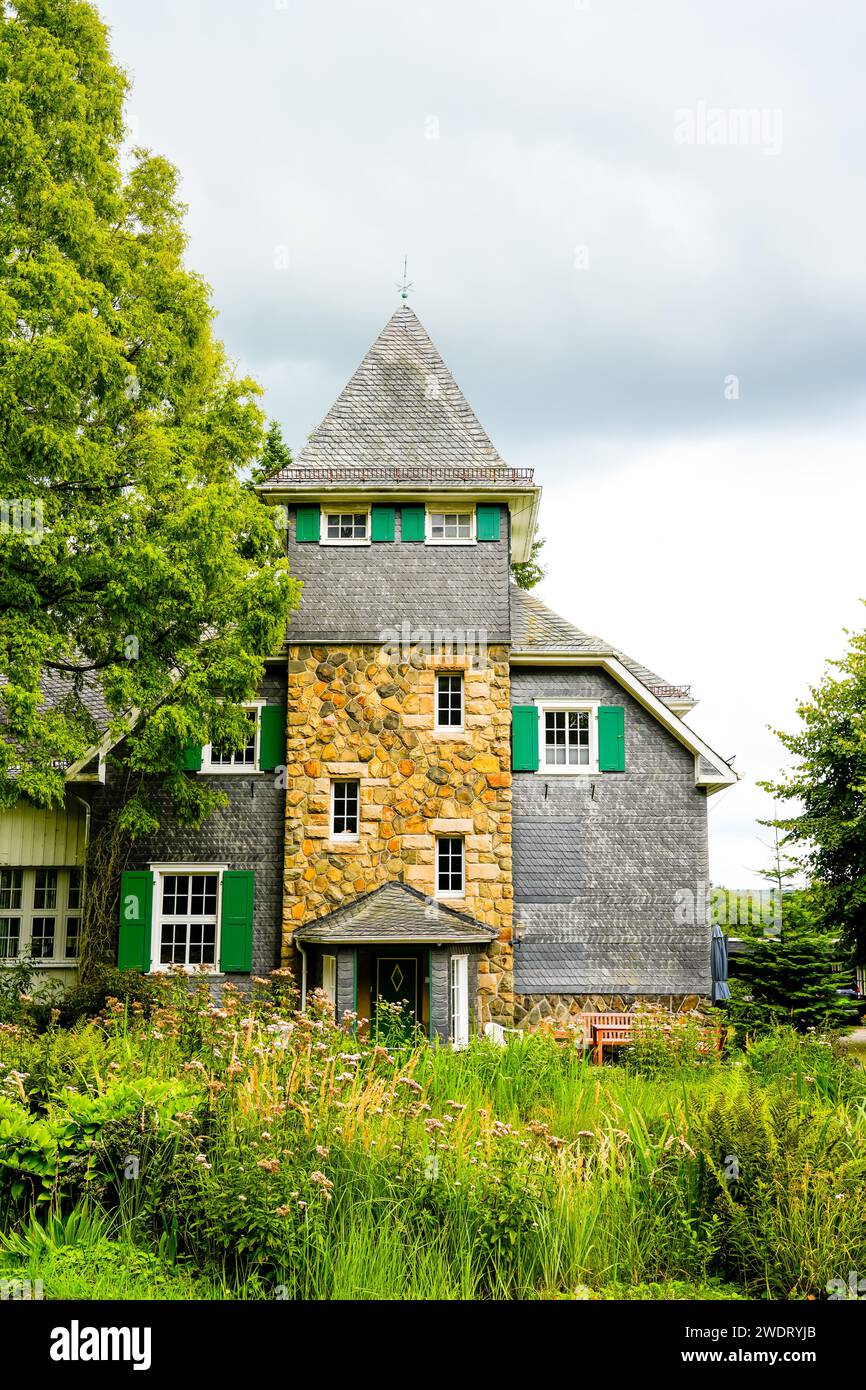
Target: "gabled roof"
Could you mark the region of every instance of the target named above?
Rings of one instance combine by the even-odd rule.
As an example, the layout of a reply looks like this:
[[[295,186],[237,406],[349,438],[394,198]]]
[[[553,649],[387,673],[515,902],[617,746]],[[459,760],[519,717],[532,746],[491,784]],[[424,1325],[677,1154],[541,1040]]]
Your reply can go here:
[[[598,636],[587,634],[550,609],[533,594],[512,584],[510,588],[511,610],[512,650],[514,655],[523,656],[539,653],[567,655],[585,653],[590,655],[615,657],[641,682],[656,693],[670,708],[683,709],[693,707],[695,702],[684,688],[672,684]]]
[[[363,467],[461,469],[507,469],[413,310],[405,304],[396,310],[325,417],[290,468],[283,469],[269,483],[302,481],[305,469]]]
[[[370,944],[455,943],[487,945],[496,937],[496,931],[395,880],[326,915],[298,928],[294,935],[300,941],[334,944]]]

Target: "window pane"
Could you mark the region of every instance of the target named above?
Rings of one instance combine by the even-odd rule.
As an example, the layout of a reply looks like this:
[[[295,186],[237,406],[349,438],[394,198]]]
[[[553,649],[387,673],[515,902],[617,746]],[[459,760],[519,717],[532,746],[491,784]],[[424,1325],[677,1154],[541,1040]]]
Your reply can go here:
[[[69,870],[68,886],[67,905],[70,910],[78,910],[81,905],[81,873],[80,869],[73,869]]]
[[[37,870],[35,875],[34,908],[42,910],[47,909],[52,909],[56,908],[57,886],[57,870]]]
[[[46,916],[34,916],[32,921],[30,955],[35,959],[44,959],[53,957],[54,953],[55,929],[55,918]]]
[[[19,869],[1,869],[0,874],[0,909],[15,910],[20,910],[22,895],[23,871]]]
[[[17,957],[19,953],[20,931],[20,918],[6,917],[0,917],[0,959],[9,959]]]
[[[443,727],[461,727],[463,722],[462,697],[462,677],[458,675],[439,675],[437,679],[437,723]]]
[[[463,839],[456,837],[442,837],[437,842],[437,890],[441,893],[445,892],[460,893],[463,889]]]
[[[335,781],[332,785],[333,815],[333,834],[338,835],[357,835],[359,831],[359,783],[354,781]]]
[[[211,749],[211,764],[219,766],[255,766],[255,750],[258,713],[255,709],[247,712],[250,729],[246,744],[240,749],[236,749],[215,745]]]
[[[72,959],[77,958],[78,954],[80,927],[79,919],[75,918],[68,918],[66,925],[66,945],[65,954],[68,959]]]

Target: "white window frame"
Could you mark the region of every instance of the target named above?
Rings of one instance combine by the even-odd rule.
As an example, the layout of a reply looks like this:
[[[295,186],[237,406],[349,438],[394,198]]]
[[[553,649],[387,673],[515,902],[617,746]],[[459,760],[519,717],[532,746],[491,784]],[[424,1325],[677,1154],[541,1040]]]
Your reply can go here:
[[[78,922],[78,940],[80,944],[85,888],[83,867],[76,865],[38,865],[31,867],[15,865],[2,865],[3,872],[20,873],[22,881],[20,908],[0,908],[0,918],[19,918],[18,949],[16,955],[0,957],[0,966],[11,966],[23,958],[32,958],[34,969],[60,968],[75,969],[78,963],[78,955],[66,956],[69,921]],[[54,917],[53,952],[51,956],[31,956],[33,922],[36,917]],[[36,908],[35,903],[36,877],[38,873],[56,873],[55,907],[51,908]],[[69,907],[70,876],[73,872],[79,873],[79,907]]]
[[[436,837],[434,857],[434,898],[439,899],[465,899],[466,881],[466,850],[465,837],[461,835],[441,835]],[[439,868],[440,850],[442,843],[446,840],[459,840],[462,846],[461,861],[461,884],[459,889],[439,889]]]
[[[450,993],[450,1040],[452,1047],[460,1049],[469,1045],[469,998],[468,975],[468,953],[451,954],[449,979]]]
[[[436,672],[434,686],[434,727],[436,732],[445,733],[459,733],[465,730],[465,679],[463,671],[453,671],[443,670]],[[439,683],[441,679],[458,679],[460,686],[460,720],[458,724],[439,724]]]
[[[553,775],[584,776],[598,774],[598,714],[599,700],[567,700],[546,699],[535,701],[538,711],[538,745],[539,767],[536,775],[548,776]],[[546,762],[545,716],[547,712],[589,713],[589,763],[585,765],[575,764],[550,764]]]
[[[162,880],[164,876],[204,874],[216,875],[217,879],[214,965],[205,969],[198,965],[180,966],[188,974],[196,976],[215,976],[220,974],[222,888],[223,876],[227,869],[227,865],[188,863],[153,863],[148,866],[153,877],[150,965],[150,973],[166,973],[179,968],[175,963],[160,963],[162,916]]]
[[[476,513],[475,505],[467,506],[458,506],[448,503],[440,505],[435,505],[428,503],[426,507],[425,518],[425,543],[430,545],[461,546],[475,545],[477,532]],[[433,538],[432,533],[432,518],[434,514],[451,514],[468,514],[470,521],[470,536],[461,538]]]
[[[215,776],[228,775],[240,776],[263,775],[259,765],[260,761],[261,729],[261,711],[267,702],[262,700],[244,702],[242,708],[250,713],[255,712],[255,744],[253,764],[242,763],[232,764],[212,763],[212,742],[202,746],[202,760],[201,773]]]
[[[370,505],[338,507],[332,504],[327,508],[323,507],[320,516],[320,543],[324,545],[333,546],[356,547],[369,546],[371,542],[371,509]],[[361,538],[352,538],[348,539],[328,537],[328,516],[346,516],[344,515],[365,516],[365,536]]]
[[[337,967],[337,957],[333,954],[322,954],[322,990],[331,1003],[336,1005]]]
[[[342,777],[334,776],[331,780],[329,798],[330,796],[329,813],[329,837],[331,841],[339,843],[357,843],[360,838],[361,812],[361,780],[356,777]],[[353,832],[343,831],[339,833],[335,831],[335,790],[337,783],[346,784],[354,784],[357,788],[357,830]]]

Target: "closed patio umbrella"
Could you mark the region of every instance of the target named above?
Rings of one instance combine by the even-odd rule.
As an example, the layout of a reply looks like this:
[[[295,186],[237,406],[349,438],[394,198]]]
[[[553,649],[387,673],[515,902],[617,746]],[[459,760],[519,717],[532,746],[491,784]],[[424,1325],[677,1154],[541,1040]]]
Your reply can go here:
[[[714,923],[711,935],[711,955],[712,1001],[714,1005],[730,1000],[731,996],[728,984],[728,959],[726,939],[719,925]]]

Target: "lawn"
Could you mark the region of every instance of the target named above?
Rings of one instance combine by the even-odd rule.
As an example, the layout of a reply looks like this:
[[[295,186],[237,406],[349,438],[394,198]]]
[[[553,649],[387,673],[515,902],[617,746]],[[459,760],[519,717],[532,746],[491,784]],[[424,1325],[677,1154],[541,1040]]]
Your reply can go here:
[[[866,1267],[866,1071],[826,1039],[780,1030],[745,1050],[707,1059],[684,1034],[675,1053],[651,1030],[615,1064],[599,1069],[545,1035],[518,1038],[503,1047],[478,1039],[463,1051],[359,1041],[350,1025],[335,1027],[323,1002],[306,1019],[296,1015],[280,975],[258,985],[252,1002],[228,991],[217,1009],[206,990],[174,981],[154,1000],[112,1002],[100,1017],[67,1025],[26,1016],[0,1025],[0,1279],[41,1281],[44,1297],[386,1299],[827,1297],[827,1281]]]

